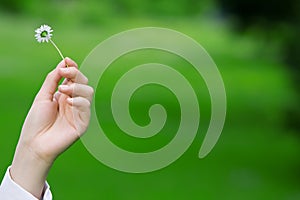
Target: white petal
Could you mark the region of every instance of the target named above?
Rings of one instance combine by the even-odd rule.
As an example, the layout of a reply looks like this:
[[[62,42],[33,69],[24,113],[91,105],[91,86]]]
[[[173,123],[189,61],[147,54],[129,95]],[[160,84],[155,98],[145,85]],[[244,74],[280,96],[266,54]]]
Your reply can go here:
[[[36,29],[35,31],[36,35],[35,33],[35,38],[36,38],[38,42],[46,42],[44,41],[48,42],[51,38],[52,36],[51,32],[53,32],[52,28],[49,26],[45,24],[43,25],[41,25],[40,28]],[[47,33],[45,37],[42,37],[41,34],[42,32],[46,31]]]

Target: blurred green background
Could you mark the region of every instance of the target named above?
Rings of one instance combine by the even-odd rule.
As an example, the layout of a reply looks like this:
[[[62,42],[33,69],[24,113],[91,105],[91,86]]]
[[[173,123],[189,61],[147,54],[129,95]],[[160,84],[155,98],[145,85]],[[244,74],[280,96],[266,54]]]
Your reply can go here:
[[[34,38],[34,29],[45,23],[53,27],[54,31],[53,39],[65,55],[74,59],[79,65],[93,48],[99,43],[112,35],[128,29],[149,26],[156,26],[174,29],[188,35],[200,43],[209,53],[219,68],[226,88],[228,104],[227,118],[223,132],[213,151],[203,160],[198,159],[198,152],[209,123],[210,113],[210,101],[207,89],[200,77],[195,77],[190,65],[174,55],[151,50],[144,50],[132,53],[118,60],[107,74],[107,84],[113,84],[120,71],[134,66],[139,63],[157,62],[180,68],[191,81],[196,89],[201,111],[201,119],[199,131],[192,145],[182,157],[166,168],[148,174],[129,174],[110,169],[91,156],[80,141],[79,141],[58,158],[51,171],[48,178],[55,199],[220,199],[300,199],[300,170],[299,99],[298,63],[299,57],[299,25],[298,2],[293,0],[285,1],[285,5],[272,2],[221,0],[212,1],[182,0],[112,0],[97,1],[55,0],[49,1],[27,0],[1,0],[0,5],[0,83],[1,97],[0,102],[1,118],[0,153],[0,174],[4,175],[6,168],[10,165],[23,122],[34,97],[48,72],[52,70],[60,60],[58,54],[50,44],[38,44]],[[96,91],[97,100],[96,105],[98,114],[102,114],[105,119],[102,123],[112,141],[126,149],[141,152],[159,148],[172,139],[178,126],[178,103],[168,91],[156,86],[141,88],[132,99],[130,107],[133,118],[138,124],[148,124],[147,111],[149,104],[160,102],[165,105],[169,115],[168,127],[162,136],[150,139],[146,142],[126,137],[124,133],[118,132],[107,106],[102,106],[110,100],[104,91]]]

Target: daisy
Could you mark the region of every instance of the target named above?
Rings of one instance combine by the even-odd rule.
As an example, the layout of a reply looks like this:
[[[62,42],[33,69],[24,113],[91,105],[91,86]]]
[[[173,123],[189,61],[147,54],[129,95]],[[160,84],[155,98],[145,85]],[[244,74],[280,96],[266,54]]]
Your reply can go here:
[[[39,43],[46,42],[50,41],[52,44],[56,49],[63,60],[64,60],[64,56],[63,55],[59,49],[53,41],[54,40],[51,40],[53,30],[52,29],[50,26],[43,24],[45,25],[42,25],[38,28],[35,30],[36,35],[35,33],[35,37],[36,39]]]
[[[47,41],[51,40],[52,35],[51,32],[53,32],[53,31],[50,26],[46,25],[41,25],[40,28],[36,29],[35,32],[36,32],[35,37],[37,40],[37,41],[41,43],[42,42],[49,42]]]

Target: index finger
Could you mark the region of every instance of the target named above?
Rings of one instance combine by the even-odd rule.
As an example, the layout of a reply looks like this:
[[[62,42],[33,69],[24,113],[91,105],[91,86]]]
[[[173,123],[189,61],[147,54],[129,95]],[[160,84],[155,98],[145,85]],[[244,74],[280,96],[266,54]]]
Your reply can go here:
[[[67,68],[60,68],[59,71],[60,75],[65,78],[72,81],[72,82],[76,83],[85,84],[85,85],[88,84],[88,80],[87,77],[76,68],[74,67],[69,67]]]

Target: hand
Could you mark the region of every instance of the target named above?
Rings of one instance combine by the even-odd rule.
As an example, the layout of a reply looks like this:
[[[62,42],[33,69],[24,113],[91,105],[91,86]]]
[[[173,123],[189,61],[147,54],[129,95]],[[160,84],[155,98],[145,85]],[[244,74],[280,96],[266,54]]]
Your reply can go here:
[[[15,182],[38,198],[40,197],[43,189],[47,174],[52,164],[59,154],[66,150],[72,144],[84,133],[88,126],[90,117],[90,106],[93,95],[93,89],[87,85],[88,80],[77,68],[77,64],[69,58],[67,58],[59,63],[57,67],[51,72],[48,75],[36,97],[24,123],[19,141],[11,169],[11,175]],[[58,88],[58,83],[64,76],[65,80]],[[69,67],[66,68],[66,63]]]

